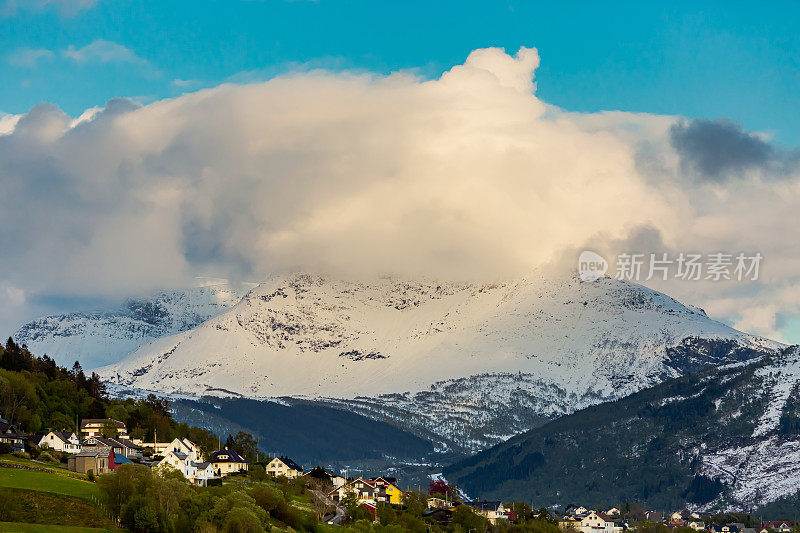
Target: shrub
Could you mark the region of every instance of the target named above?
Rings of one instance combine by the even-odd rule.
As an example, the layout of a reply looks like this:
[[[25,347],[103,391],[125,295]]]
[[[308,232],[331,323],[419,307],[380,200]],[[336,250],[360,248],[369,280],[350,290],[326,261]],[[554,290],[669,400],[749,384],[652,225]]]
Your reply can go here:
[[[95,477],[94,472],[92,469],[88,469],[90,470],[87,470],[87,477],[88,481],[93,482],[95,481]]]
[[[271,487],[265,486],[258,486],[252,490],[251,495],[257,504],[258,505],[267,512],[271,514],[277,509],[278,503],[282,500],[282,496],[278,491]]]
[[[40,454],[42,449],[38,446],[38,445],[30,443],[32,444],[28,444],[28,451],[32,459],[37,459]]]
[[[38,460],[44,462],[51,462],[49,463],[56,462],[56,461],[52,455],[48,452],[41,452],[38,457]]]
[[[12,451],[11,445],[7,443],[0,443],[0,455],[5,454],[10,454]]]
[[[20,458],[26,459],[30,459],[31,457],[29,453],[25,452],[16,451],[11,454],[14,456]]]
[[[264,481],[266,477],[266,473],[264,467],[260,465],[255,465],[249,469],[248,473],[250,478],[255,481]]]
[[[227,515],[224,529],[225,533],[262,533],[264,530],[258,517],[248,509],[242,508],[233,508]]]

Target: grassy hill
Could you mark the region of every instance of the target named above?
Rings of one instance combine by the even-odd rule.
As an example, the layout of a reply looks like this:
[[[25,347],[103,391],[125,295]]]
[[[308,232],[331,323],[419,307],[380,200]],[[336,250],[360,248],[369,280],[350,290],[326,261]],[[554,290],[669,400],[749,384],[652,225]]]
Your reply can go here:
[[[102,531],[113,526],[106,514],[97,504],[100,494],[96,484],[88,481],[80,476],[57,467],[49,468],[45,471],[9,467],[10,464],[39,469],[45,468],[42,464],[10,456],[3,456],[0,460],[0,503],[0,531],[24,532],[53,531],[57,532]],[[71,527],[64,527],[67,523]]]
[[[83,499],[89,499],[100,496],[97,487],[94,483],[61,473],[56,470],[49,472],[35,471],[12,468],[4,468],[0,464],[0,488],[26,489],[34,491],[47,492],[72,496]]]

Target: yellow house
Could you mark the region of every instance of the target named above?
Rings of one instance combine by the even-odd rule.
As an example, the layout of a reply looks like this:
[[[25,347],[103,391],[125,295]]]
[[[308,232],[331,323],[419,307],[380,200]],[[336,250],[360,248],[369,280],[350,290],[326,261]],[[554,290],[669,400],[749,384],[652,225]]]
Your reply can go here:
[[[266,473],[271,476],[275,477],[284,476],[290,479],[293,479],[304,475],[304,469],[292,460],[284,456],[283,456],[272,459],[266,467]]]
[[[377,477],[370,480],[376,488],[379,494],[384,493],[386,498],[377,498],[392,504],[402,504],[403,500],[403,491],[399,489],[396,483],[396,478],[391,478]]]
[[[389,503],[394,504],[402,504],[403,500],[403,492],[399,488],[392,484],[388,484],[385,490]]]
[[[213,468],[215,475],[222,477],[226,475],[242,471],[248,471],[249,463],[240,456],[234,450],[224,449],[213,453],[210,462]]]

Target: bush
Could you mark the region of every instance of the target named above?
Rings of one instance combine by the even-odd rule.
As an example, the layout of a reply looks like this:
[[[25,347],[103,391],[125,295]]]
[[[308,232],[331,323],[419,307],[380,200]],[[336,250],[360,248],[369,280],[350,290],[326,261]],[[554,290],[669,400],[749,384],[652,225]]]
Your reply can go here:
[[[10,454],[12,452],[12,448],[10,444],[6,443],[0,443],[0,455],[6,454]]]
[[[56,461],[52,455],[48,452],[41,452],[38,457],[39,461],[52,463]]]
[[[121,510],[121,520],[122,524],[135,533],[155,533],[162,532],[167,530],[167,519],[163,509],[153,497],[138,495],[130,499]]]
[[[248,474],[251,479],[255,481],[264,481],[266,477],[266,473],[264,467],[260,465],[255,465],[249,469]]]
[[[14,456],[20,458],[26,459],[30,459],[31,457],[29,453],[25,452],[16,451],[11,454]]]
[[[42,448],[41,448],[35,444],[28,444],[27,448],[30,455],[32,459],[37,459],[41,452]]]
[[[242,508],[233,508],[227,515],[224,529],[225,533],[262,533],[264,530],[258,517],[248,509]]]
[[[282,500],[282,496],[278,491],[271,487],[265,486],[254,487],[251,493],[251,495],[257,504],[268,513],[273,514],[278,507],[278,503]]]
[[[88,469],[90,470],[87,470],[87,477],[88,481],[93,482],[95,481],[95,477],[94,472],[92,469]]]

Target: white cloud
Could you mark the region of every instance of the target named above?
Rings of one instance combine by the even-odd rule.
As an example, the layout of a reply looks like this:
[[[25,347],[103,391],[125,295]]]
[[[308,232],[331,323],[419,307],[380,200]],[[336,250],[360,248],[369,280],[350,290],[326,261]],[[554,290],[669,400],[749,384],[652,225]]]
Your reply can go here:
[[[71,45],[65,50],[61,52],[63,56],[80,64],[97,63],[122,63],[145,64],[148,62],[137,55],[130,49],[120,44],[102,39],[97,39],[91,43],[80,48]]]
[[[658,250],[761,251],[766,258],[761,283],[748,285],[670,283],[657,287],[729,320],[777,334],[778,316],[800,312],[797,298],[777,298],[784,287],[799,286],[800,245],[791,233],[800,223],[800,182],[795,171],[774,179],[766,166],[732,182],[696,179],[684,174],[681,157],[670,141],[674,117],[622,113],[576,114],[553,108],[535,97],[534,72],[540,61],[534,49],[524,49],[512,57],[495,48],[473,52],[466,61],[433,81],[402,73],[384,76],[313,71],[282,76],[263,83],[223,86],[141,106],[119,99],[74,121],[52,106],[40,105],[19,119],[12,134],[0,136],[0,246],[12,252],[0,255],[0,273],[28,294],[122,295],[156,288],[191,284],[196,274],[252,279],[279,269],[301,267],[345,273],[369,273],[492,278],[519,275],[566,258],[573,269],[577,251],[587,246],[609,254],[635,246]],[[758,306],[760,312],[742,312],[749,305]]]
[[[35,68],[40,61],[51,61],[55,58],[55,54],[51,51],[46,49],[36,49],[22,48],[10,53],[7,57],[8,63],[12,66],[23,68]]]

